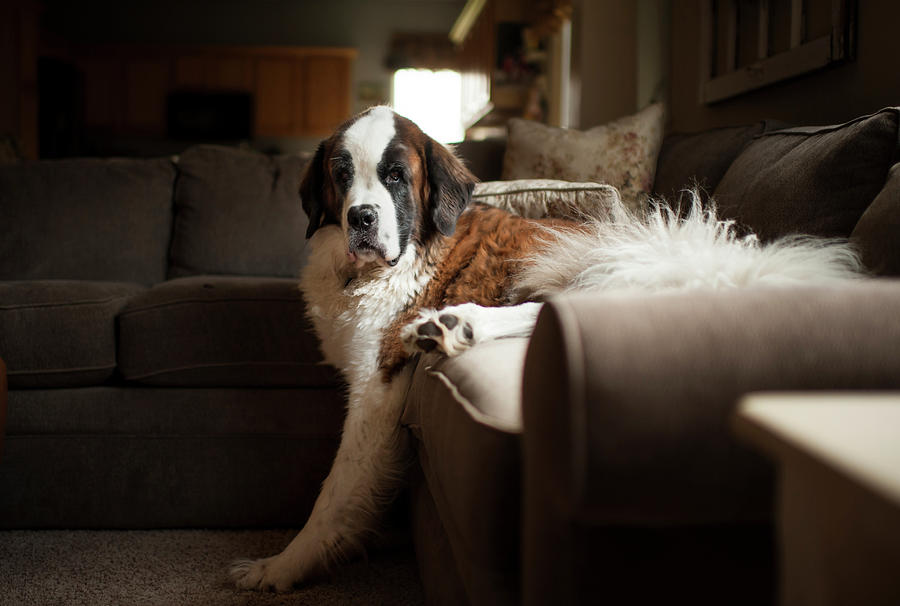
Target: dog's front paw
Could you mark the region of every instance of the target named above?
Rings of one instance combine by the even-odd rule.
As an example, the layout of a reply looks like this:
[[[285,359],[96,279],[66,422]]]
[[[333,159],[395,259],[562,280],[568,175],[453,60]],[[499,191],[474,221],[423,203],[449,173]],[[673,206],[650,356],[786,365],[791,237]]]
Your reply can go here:
[[[247,559],[235,561],[228,572],[238,589],[245,590],[272,591],[282,593],[290,591],[299,580],[283,565],[278,556],[254,560]]]
[[[405,349],[410,353],[437,351],[450,356],[458,355],[475,344],[475,334],[471,323],[450,307],[443,310],[423,310],[416,319],[403,329],[401,336]]]

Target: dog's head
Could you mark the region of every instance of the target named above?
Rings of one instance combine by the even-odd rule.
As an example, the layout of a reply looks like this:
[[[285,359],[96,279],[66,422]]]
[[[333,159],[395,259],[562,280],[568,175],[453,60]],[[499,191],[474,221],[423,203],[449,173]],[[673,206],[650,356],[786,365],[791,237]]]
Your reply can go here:
[[[423,243],[440,234],[453,235],[458,217],[469,203],[476,179],[448,149],[423,133],[414,123],[385,107],[375,107],[348,121],[320,145],[302,180],[300,190],[303,207],[309,218],[308,238],[321,226],[332,224],[340,226],[346,238],[348,258],[357,265],[372,261],[391,266],[396,265],[412,241]]]

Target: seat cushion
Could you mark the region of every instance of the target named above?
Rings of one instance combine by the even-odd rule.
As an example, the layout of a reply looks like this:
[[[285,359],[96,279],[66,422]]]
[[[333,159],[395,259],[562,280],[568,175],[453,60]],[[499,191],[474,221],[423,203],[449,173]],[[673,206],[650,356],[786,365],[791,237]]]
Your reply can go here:
[[[206,274],[296,277],[304,261],[305,234],[308,221],[300,203],[299,190],[303,161],[299,156],[267,156],[256,152],[209,145],[191,147],[181,155],[177,164],[179,173],[175,194],[175,217],[171,248],[169,278]]]
[[[287,279],[208,276],[174,279],[157,285],[130,301],[119,317],[119,365],[123,378],[147,384],[173,386],[333,386],[336,380],[333,368],[322,364],[317,340],[305,315],[305,306],[296,281]]]
[[[71,387],[101,384],[112,376],[116,367],[115,317],[130,297],[147,290],[138,284],[122,283],[49,280],[45,281],[16,281],[0,282],[0,353],[8,367],[10,388]]]
[[[889,168],[897,159],[900,146],[898,135],[898,108],[889,108],[838,126],[792,128],[763,134],[755,138],[734,161],[714,192],[721,216],[734,219],[753,230],[765,241],[791,234],[807,234],[828,237],[849,237],[859,218],[884,186]]]
[[[133,282],[149,285],[165,279],[172,218],[172,197],[176,170],[169,159],[74,159],[48,161],[0,166],[0,280],[58,279]]]
[[[430,354],[421,360],[416,370],[402,421],[412,432],[421,468],[437,514],[447,535],[463,586],[471,604],[518,604],[520,492],[521,379],[528,339],[511,338],[484,343],[452,359]]]

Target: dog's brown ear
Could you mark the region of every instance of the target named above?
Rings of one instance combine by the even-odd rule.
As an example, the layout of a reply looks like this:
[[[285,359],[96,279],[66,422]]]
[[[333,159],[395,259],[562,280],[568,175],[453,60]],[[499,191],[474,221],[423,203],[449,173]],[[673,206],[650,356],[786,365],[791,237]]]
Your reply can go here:
[[[299,192],[301,199],[302,206],[309,219],[309,223],[306,235],[307,240],[321,226],[324,218],[324,200],[325,172],[324,161],[326,142],[322,141],[319,145],[313,159],[307,166],[301,182]]]
[[[471,200],[472,193],[477,179],[449,149],[430,138],[426,138],[425,151],[430,194],[429,198],[431,219],[440,233],[448,236],[454,233],[457,220]]]

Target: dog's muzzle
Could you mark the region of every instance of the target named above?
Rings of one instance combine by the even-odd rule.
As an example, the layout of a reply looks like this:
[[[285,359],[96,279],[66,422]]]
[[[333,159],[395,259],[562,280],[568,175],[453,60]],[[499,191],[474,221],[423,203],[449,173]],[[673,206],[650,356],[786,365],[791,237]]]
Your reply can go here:
[[[378,234],[379,217],[376,208],[369,204],[362,204],[351,207],[347,213],[347,221],[349,228],[349,257],[353,263],[374,256],[390,266],[396,265],[399,259],[387,259],[384,245],[379,241]]]

